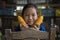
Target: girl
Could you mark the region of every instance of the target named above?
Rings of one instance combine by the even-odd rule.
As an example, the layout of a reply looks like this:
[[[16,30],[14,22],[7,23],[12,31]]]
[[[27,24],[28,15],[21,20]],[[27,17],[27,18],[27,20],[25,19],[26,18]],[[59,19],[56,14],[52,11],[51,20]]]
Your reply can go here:
[[[26,5],[25,5],[22,11],[22,16],[24,20],[25,20],[29,27],[30,28],[32,28],[32,26],[31,26],[37,19],[39,15],[38,10],[36,6],[37,5],[32,4],[28,4]],[[45,27],[43,26],[39,26],[38,28],[42,31],[46,31]],[[18,27],[14,30],[18,31],[20,31],[20,29],[18,30],[18,28],[21,28],[22,30],[22,27]]]

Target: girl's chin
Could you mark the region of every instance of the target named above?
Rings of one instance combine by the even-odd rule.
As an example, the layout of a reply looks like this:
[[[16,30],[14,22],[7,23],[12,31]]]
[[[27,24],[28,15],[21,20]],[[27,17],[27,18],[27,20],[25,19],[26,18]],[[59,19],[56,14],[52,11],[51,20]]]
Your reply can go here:
[[[27,23],[28,25],[32,25],[34,23]]]
[[[28,23],[28,25],[32,25],[34,23]]]
[[[27,25],[31,25],[33,24],[29,24]]]

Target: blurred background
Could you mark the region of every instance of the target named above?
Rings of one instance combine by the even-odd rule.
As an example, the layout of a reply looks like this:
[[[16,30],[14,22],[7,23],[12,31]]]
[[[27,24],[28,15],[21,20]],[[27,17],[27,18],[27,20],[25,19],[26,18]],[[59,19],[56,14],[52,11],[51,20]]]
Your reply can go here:
[[[46,22],[45,25],[47,26],[48,23],[48,27],[51,28],[52,26],[57,27],[56,36],[57,34],[56,40],[60,40],[60,0],[0,0],[0,35],[4,35],[4,29],[12,29],[13,32],[14,30],[14,28],[18,26],[18,22],[17,17],[19,15],[21,15],[22,10],[25,4],[31,3],[36,4],[38,9],[40,9],[38,10],[43,13],[39,14],[44,16],[44,22]]]

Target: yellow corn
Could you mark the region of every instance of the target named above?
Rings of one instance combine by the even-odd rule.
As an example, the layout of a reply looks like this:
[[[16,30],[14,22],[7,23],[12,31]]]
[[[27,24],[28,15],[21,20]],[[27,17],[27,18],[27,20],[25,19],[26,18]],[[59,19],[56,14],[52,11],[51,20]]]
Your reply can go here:
[[[36,26],[40,25],[43,21],[43,16],[39,16],[38,18],[33,25],[37,25]]]
[[[20,23],[25,27],[27,27],[27,25],[23,18],[20,16],[18,16],[18,22]]]

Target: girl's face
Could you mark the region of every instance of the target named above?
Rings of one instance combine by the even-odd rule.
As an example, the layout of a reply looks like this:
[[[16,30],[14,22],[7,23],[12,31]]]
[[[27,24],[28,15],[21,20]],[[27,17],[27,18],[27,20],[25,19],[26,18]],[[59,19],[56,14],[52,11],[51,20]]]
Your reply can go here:
[[[37,13],[36,9],[33,7],[29,7],[31,8],[27,8],[24,12],[24,17],[23,15],[24,19],[28,25],[32,25],[36,20],[38,16]]]

